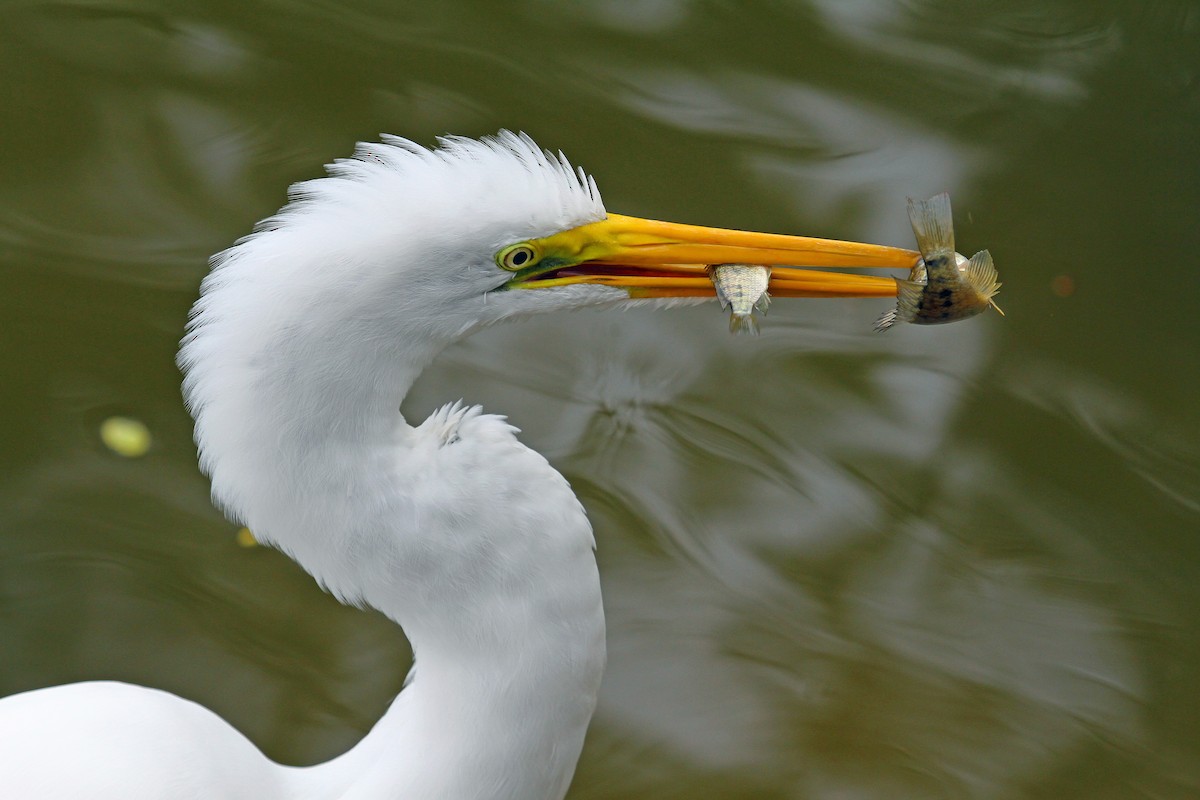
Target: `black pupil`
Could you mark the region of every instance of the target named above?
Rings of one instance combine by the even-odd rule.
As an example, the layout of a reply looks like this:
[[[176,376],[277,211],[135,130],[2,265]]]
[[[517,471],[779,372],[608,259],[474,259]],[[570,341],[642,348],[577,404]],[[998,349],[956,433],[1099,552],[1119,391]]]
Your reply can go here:
[[[529,251],[522,249],[514,252],[512,256],[511,260],[514,265],[519,266],[525,263],[529,260],[530,256]]]

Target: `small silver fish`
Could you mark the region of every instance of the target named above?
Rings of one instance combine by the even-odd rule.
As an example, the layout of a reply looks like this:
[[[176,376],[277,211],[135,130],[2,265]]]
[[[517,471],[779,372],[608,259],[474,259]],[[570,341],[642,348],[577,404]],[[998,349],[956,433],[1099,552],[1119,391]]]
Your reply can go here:
[[[986,249],[968,259],[955,251],[952,212],[948,194],[942,193],[927,200],[908,200],[908,213],[922,258],[912,270],[908,280],[898,280],[897,307],[883,314],[876,323],[875,328],[879,332],[890,327],[898,320],[918,324],[941,324],[965,319],[980,313],[990,306],[1003,313],[992,299],[1001,287],[992,258]]]
[[[722,307],[730,310],[730,329],[732,333],[758,335],[760,331],[758,320],[752,313],[757,310],[765,314],[770,302],[770,297],[767,291],[771,272],[770,267],[748,264],[723,264],[709,266],[709,274]]]

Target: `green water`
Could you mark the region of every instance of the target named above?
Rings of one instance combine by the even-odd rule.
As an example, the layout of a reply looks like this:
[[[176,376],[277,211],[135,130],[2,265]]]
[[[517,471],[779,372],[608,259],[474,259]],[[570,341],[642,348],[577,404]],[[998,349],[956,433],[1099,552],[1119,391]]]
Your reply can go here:
[[[505,414],[572,480],[596,527],[610,629],[610,668],[571,798],[1191,798],[1200,795],[1200,378],[1196,310],[1200,279],[1200,2],[882,2],[709,3],[678,0],[573,3],[9,2],[0,7],[0,408],[0,694],[80,679],[117,678],[169,689],[216,709],[275,758],[298,764],[328,758],[361,737],[401,685],[409,660],[403,636],[378,616],[341,607],[282,555],[239,545],[199,475],[172,357],[207,259],[281,204],[286,186],[385,130],[431,144],[435,135],[520,128],[595,173],[609,210],[693,222],[911,245],[903,198],[951,191],[962,250],[991,249],[1001,271],[1005,311],[947,328],[870,332],[884,301],[777,301],[758,340],[732,339],[716,307],[560,316],[488,331],[455,347],[422,378],[404,406],[412,420],[459,396]],[[100,444],[99,423],[117,413],[145,421],[155,440],[144,458],[122,459]]]

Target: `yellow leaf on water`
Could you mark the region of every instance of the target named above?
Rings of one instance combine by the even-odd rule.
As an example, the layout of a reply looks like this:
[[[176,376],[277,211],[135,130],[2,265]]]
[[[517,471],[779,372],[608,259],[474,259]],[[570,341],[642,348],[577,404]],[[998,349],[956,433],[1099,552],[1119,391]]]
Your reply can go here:
[[[151,433],[145,424],[138,420],[129,417],[116,416],[105,419],[98,430],[102,443],[116,454],[128,458],[136,458],[145,455],[149,450],[153,441]]]

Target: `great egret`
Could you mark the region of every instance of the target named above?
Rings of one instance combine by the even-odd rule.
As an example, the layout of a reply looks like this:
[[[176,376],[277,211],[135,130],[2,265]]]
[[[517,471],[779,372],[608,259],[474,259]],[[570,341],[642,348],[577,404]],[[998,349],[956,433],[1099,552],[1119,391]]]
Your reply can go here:
[[[327,763],[305,768],[276,765],[216,714],[169,693],[115,682],[90,682],[26,692],[0,701],[0,792],[15,799],[274,798],[557,800],[566,793],[593,712],[605,659],[604,625],[592,530],[568,483],[539,454],[521,445],[505,420],[459,404],[445,406],[414,428],[396,410],[417,375],[446,345],[488,325],[521,315],[586,306],[714,295],[704,265],[729,263],[912,268],[919,254],[891,247],[672,224],[606,214],[593,179],[522,135],[503,132],[482,140],[446,137],[435,150],[390,136],[329,167],[329,177],[298,184],[284,209],[214,259],[183,339],[179,360],[203,469],[211,476],[213,497],[227,513],[288,554],[343,602],[375,607],[404,628],[417,658],[404,690],[359,745]],[[895,296],[896,283],[886,278],[775,267],[770,284],[774,296]]]

